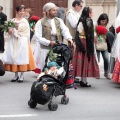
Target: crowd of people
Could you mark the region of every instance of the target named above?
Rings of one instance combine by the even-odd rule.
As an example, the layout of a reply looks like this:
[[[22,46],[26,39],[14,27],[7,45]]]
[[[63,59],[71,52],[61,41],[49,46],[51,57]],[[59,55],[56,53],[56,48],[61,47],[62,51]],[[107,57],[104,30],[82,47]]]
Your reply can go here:
[[[111,79],[110,74],[110,69],[112,66],[112,80],[115,82],[120,83],[120,79],[119,75],[120,71],[120,55],[119,51],[120,47],[119,43],[120,29],[120,12],[116,19],[114,29],[115,27],[115,35],[110,31],[107,26],[109,22],[109,18],[106,13],[102,13],[98,18],[96,22],[92,20],[93,14],[93,9],[90,7],[83,7],[83,0],[75,0],[72,4],[72,8],[66,12],[64,8],[56,4],[50,2],[45,4],[43,7],[44,18],[40,18],[37,16],[32,17],[32,12],[30,8],[25,8],[24,4],[16,7],[16,17],[11,20],[13,22],[18,26],[15,28],[9,27],[8,32],[10,36],[8,46],[6,50],[4,50],[4,38],[3,34],[2,27],[0,27],[0,50],[3,54],[1,59],[3,62],[6,71],[10,71],[15,73],[15,75],[11,82],[15,82],[17,81],[20,83],[24,81],[24,72],[29,71],[34,71],[40,73],[44,68],[45,61],[47,54],[51,48],[58,43],[69,43],[73,52],[73,58],[70,63],[73,67],[73,71],[72,75],[77,79],[81,87],[92,87],[87,81],[87,77],[93,77],[100,80],[100,71],[99,67],[100,57],[100,52],[103,58],[104,64],[104,75],[107,79]],[[0,6],[0,25],[4,25],[5,21],[7,20],[7,16],[2,12],[3,8],[4,7]],[[32,53],[30,42],[34,34],[36,42],[35,50]],[[34,17],[36,21],[30,22]],[[109,60],[114,58],[114,63]],[[111,53],[111,57],[109,58],[109,53]],[[20,71],[20,76],[19,74]]]

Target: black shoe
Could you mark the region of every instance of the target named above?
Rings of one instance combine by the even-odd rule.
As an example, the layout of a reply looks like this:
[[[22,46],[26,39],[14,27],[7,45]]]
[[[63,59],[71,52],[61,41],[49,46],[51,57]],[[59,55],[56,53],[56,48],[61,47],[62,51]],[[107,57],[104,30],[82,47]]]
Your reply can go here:
[[[111,78],[109,74],[108,73],[104,73],[104,76],[109,80],[111,80]]]
[[[24,81],[22,80],[18,80],[18,83],[22,83]]]
[[[87,83],[85,83],[82,81],[80,81],[80,86],[83,87],[90,87],[92,86]]]
[[[74,78],[74,83],[80,83],[80,82],[79,78]]]
[[[15,78],[17,79],[12,79],[11,82],[15,82],[18,81],[19,77]]]
[[[20,80],[19,78],[18,83],[22,83],[24,79],[23,77],[23,80]]]

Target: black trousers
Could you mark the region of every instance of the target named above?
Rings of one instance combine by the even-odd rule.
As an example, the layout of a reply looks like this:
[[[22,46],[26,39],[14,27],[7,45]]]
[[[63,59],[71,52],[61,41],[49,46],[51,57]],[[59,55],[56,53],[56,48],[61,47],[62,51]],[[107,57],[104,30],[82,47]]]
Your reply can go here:
[[[0,27],[0,51],[4,51],[4,33]]]
[[[34,32],[30,30],[30,43],[32,39],[32,38],[34,34]]]

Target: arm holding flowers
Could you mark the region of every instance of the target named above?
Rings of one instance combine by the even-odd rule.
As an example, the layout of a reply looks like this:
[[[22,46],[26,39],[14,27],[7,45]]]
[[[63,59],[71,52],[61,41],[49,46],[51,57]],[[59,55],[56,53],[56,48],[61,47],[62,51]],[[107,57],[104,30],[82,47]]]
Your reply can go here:
[[[98,40],[98,37],[96,36],[94,36],[94,42],[96,43],[100,42]]]
[[[106,38],[107,30],[105,26],[98,25],[97,27],[96,25],[96,30],[95,28],[97,35],[96,33],[97,37],[96,35],[96,41],[98,38],[98,42],[95,42],[96,50],[103,51],[107,50],[107,45]]]
[[[29,38],[30,36],[30,31],[29,33],[30,30],[28,22],[26,19],[24,19],[21,21],[22,22],[18,24],[16,23],[12,20],[7,22],[3,27],[3,31],[7,32],[11,35],[13,35],[18,38],[18,37],[23,36],[25,36]]]
[[[2,30],[5,32],[7,32],[11,35],[13,35],[14,31],[14,29],[18,27],[13,20],[11,20],[6,22],[4,23],[6,24],[2,25]]]

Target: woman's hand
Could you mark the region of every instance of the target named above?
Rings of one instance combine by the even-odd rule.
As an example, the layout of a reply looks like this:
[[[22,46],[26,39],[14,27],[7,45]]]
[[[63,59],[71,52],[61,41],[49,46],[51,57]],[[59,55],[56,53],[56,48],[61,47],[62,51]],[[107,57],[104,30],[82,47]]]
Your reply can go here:
[[[97,43],[100,41],[98,39],[96,35],[94,38],[94,42]]]
[[[76,45],[74,41],[73,43],[73,54],[75,54],[76,49]]]
[[[11,36],[12,34],[13,36],[14,30],[13,28],[9,28],[8,32]]]

